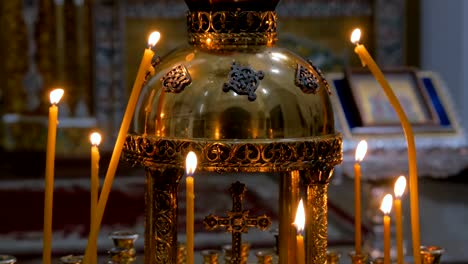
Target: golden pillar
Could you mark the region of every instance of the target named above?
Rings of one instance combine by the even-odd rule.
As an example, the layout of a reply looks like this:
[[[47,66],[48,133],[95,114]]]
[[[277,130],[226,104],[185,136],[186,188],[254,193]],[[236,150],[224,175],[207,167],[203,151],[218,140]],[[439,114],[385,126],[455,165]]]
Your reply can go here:
[[[299,202],[300,191],[299,184],[300,182],[299,171],[295,170],[294,171],[281,173],[279,207],[280,212],[279,227],[279,261],[281,264],[290,263],[296,263],[296,230],[292,223],[294,222],[297,205]]]

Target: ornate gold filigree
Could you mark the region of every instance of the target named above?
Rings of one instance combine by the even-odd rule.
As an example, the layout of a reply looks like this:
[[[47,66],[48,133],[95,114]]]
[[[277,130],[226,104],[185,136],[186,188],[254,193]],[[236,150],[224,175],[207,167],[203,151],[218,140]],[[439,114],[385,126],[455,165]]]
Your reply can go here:
[[[149,264],[156,263],[162,263],[175,264],[177,256],[177,248],[173,245],[177,245],[177,207],[178,209],[177,196],[178,186],[180,179],[184,173],[184,169],[170,168],[159,169],[153,168],[146,168],[147,177],[146,194],[145,203],[146,201],[145,218],[145,263]]]
[[[192,11],[187,14],[187,19],[189,42],[191,44],[202,46],[209,49],[217,49],[231,47],[247,45],[270,45],[276,43],[276,37],[277,17],[276,12],[272,11]]]
[[[339,164],[342,160],[342,138],[340,134],[319,137],[303,138],[292,140],[283,140],[271,141],[267,140],[245,141],[218,141],[190,139],[171,139],[152,136],[128,135],[124,147],[123,160],[135,165],[146,167],[156,167],[160,168],[171,167],[184,168],[185,158],[189,151],[194,151],[199,159],[198,170],[221,172],[273,172],[297,170],[321,171]]]
[[[306,263],[327,263],[327,192],[328,184],[309,184],[307,187],[307,195],[306,212],[307,216],[306,235]]]

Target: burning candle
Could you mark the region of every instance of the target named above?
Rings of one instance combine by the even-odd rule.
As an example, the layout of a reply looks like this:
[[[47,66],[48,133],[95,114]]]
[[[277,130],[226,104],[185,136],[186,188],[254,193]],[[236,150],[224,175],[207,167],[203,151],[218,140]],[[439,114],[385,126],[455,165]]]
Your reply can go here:
[[[91,200],[90,209],[90,229],[93,229],[96,223],[95,219],[96,215],[98,201],[99,183],[99,164],[100,156],[98,147],[101,141],[101,134],[95,132],[90,135],[91,147],[91,189],[90,193],[91,197],[90,202]],[[97,263],[97,241],[90,241],[90,253],[91,263]]]
[[[383,200],[380,208],[384,215],[383,221],[384,225],[384,264],[389,264],[391,263],[390,254],[390,250],[391,246],[390,241],[390,226],[391,220],[389,215],[391,211],[393,198],[391,194],[386,194]]]
[[[302,233],[304,229],[305,221],[305,212],[302,199],[301,199],[299,203],[298,208],[296,213],[295,222],[293,223],[296,227],[297,229],[296,244],[296,254],[297,264],[305,264],[305,256],[304,239]]]
[[[160,32],[153,32],[148,39],[148,48],[145,49],[143,57],[140,64],[136,79],[134,83],[124,116],[121,125],[114,148],[103,185],[97,207],[97,211],[95,219],[96,223],[90,231],[87,247],[84,260],[86,262],[88,261],[90,241],[97,241],[98,234],[110,191],[121,154],[127,133],[135,110],[139,95],[145,79],[146,72],[151,71],[151,61],[154,55],[152,49],[160,39]]]
[[[406,179],[404,176],[400,176],[397,180],[394,187],[394,192],[395,198],[394,202],[396,222],[396,232],[397,254],[397,264],[403,264],[404,259],[403,252],[403,238],[402,215],[402,209],[401,198],[405,190],[406,186]]]
[[[194,264],[194,201],[195,197],[194,192],[194,180],[193,175],[196,169],[197,165],[197,158],[196,154],[191,150],[186,157],[186,171],[187,175],[186,180],[186,236],[187,240],[186,244],[187,252],[186,264]]]
[[[64,93],[64,89],[55,89],[50,94],[50,99],[51,105],[49,109],[49,119],[48,132],[46,156],[45,186],[44,215],[43,240],[43,264],[51,264],[52,236],[52,220],[53,198],[54,174],[55,149],[56,147],[56,133],[58,121],[57,119],[58,115],[58,109],[57,105]]]
[[[351,36],[351,41],[356,45],[355,52],[359,56],[363,66],[367,66],[381,86],[398,116],[402,126],[408,147],[409,175],[410,199],[411,215],[412,237],[414,264],[421,264],[420,249],[420,238],[419,215],[418,190],[418,185],[417,164],[415,143],[412,128],[406,115],[397,98],[385,78],[383,74],[364,46],[359,43],[361,32],[359,29],[355,29]]]
[[[361,175],[360,163],[364,158],[367,151],[367,143],[365,140],[361,140],[358,145],[356,149],[355,156],[355,163],[354,167],[355,177],[354,183],[355,189],[355,253],[359,255],[361,252],[361,243],[362,245],[361,231],[361,185],[360,181]]]

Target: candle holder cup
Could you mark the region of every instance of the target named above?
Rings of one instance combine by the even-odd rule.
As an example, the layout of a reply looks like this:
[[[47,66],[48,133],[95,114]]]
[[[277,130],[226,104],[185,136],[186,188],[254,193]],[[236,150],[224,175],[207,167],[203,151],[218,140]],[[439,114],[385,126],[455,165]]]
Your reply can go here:
[[[134,247],[134,243],[138,238],[138,234],[130,231],[115,231],[110,234],[109,237],[113,242],[115,247],[121,248],[125,248],[129,249]]]
[[[339,252],[333,251],[327,251],[327,264],[338,264],[340,261],[341,254]]]
[[[133,263],[136,259],[136,251],[134,247],[134,243],[138,237],[138,234],[133,232],[127,231],[115,231],[110,234],[109,237],[114,242],[114,247],[109,251],[110,259],[109,263]]]
[[[83,255],[68,255],[60,258],[60,262],[63,264],[81,264],[83,261]],[[0,263],[2,263],[1,261]]]
[[[276,251],[274,250],[261,250],[263,251],[259,251],[255,254],[257,258],[257,264],[272,264],[274,259],[275,259],[276,253]]]
[[[445,251],[443,248],[435,246],[421,246],[420,255],[421,253],[421,260],[422,264],[439,264],[442,255]]]
[[[221,252],[218,250],[204,250],[200,252],[203,257],[203,264],[218,264],[218,257]]]
[[[366,264],[367,262],[368,257],[367,254],[361,254],[363,253],[358,254],[357,255],[355,251],[351,251],[349,254],[349,255],[351,259],[352,264]]]

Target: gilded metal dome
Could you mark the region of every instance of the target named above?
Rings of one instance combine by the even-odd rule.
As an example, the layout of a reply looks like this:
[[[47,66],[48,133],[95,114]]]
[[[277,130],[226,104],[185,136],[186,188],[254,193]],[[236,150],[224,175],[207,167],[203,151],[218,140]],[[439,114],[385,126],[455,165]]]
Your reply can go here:
[[[148,82],[142,92],[134,120],[135,133],[173,138],[226,140],[239,139],[263,139],[315,137],[334,133],[333,113],[329,97],[327,84],[318,70],[309,63],[291,52],[277,47],[262,47],[246,52],[231,52],[221,53],[202,48],[192,46],[178,49],[166,56],[156,68],[157,73]]]

